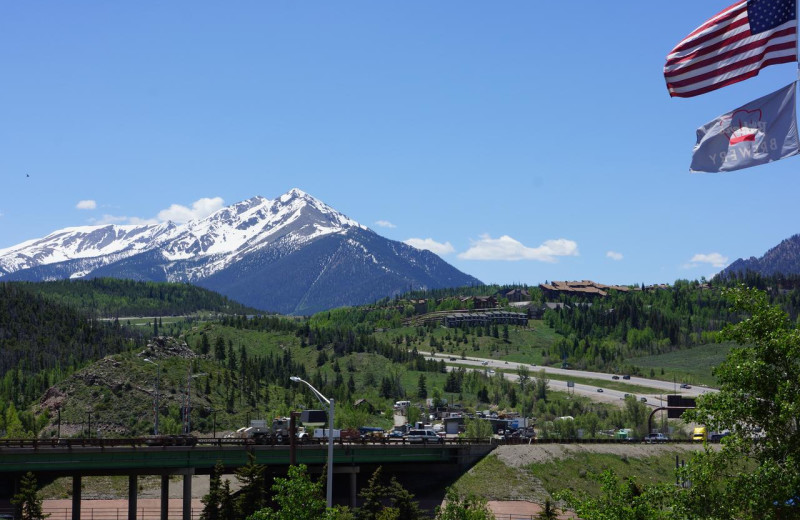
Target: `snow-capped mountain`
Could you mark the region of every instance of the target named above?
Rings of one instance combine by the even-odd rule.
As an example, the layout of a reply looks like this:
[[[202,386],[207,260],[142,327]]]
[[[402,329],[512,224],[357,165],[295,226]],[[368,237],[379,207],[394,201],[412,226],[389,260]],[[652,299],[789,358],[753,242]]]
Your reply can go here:
[[[384,238],[299,189],[293,189],[273,201],[259,196],[226,207],[205,218],[179,225],[171,222],[145,225],[109,225],[66,228],[0,251],[0,280],[42,280],[106,276],[155,281],[189,282],[215,290],[241,302],[262,309],[287,313],[307,313],[342,305],[360,304],[407,290],[409,286],[433,288],[481,283],[476,279],[457,270],[432,253]]]

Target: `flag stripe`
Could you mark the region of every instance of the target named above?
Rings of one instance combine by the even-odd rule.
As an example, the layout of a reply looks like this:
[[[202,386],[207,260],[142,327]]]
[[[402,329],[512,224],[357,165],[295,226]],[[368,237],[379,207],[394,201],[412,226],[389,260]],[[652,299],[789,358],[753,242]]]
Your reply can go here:
[[[771,65],[786,63],[796,61],[796,57],[782,57],[771,60],[766,60],[761,67],[752,70],[746,73],[742,74],[699,88],[694,89],[685,93],[679,90],[670,93],[672,97],[692,97],[719,89],[720,88],[757,76],[761,68]]]
[[[743,23],[737,23],[736,27],[729,31],[718,32],[712,35],[714,38],[705,39],[703,45],[697,46],[696,45],[688,46],[681,52],[675,52],[669,55],[665,66],[665,70],[673,70],[681,67],[685,67],[687,62],[697,59],[702,59],[708,55],[717,52],[721,50],[726,50],[735,49],[737,44],[743,44],[742,40],[750,38],[750,42],[759,40],[770,37],[767,35],[760,35],[754,36],[750,33],[748,24],[744,21]]]
[[[754,45],[752,49],[748,49],[747,53],[736,53],[735,59],[709,64],[699,63],[706,66],[704,68],[685,72],[693,72],[693,74],[685,74],[678,76],[674,76],[674,80],[668,82],[670,86],[677,87],[683,87],[696,82],[702,82],[715,76],[723,76],[732,71],[745,68],[750,65],[761,63],[768,54],[773,55],[779,53],[783,55],[791,56],[795,49],[794,34],[791,34],[791,41],[781,41],[767,47],[760,45]]]
[[[747,0],[740,0],[722,11],[710,19],[687,36],[679,45],[684,42],[689,40],[710,28],[714,28],[719,26],[726,20],[730,21],[732,17],[736,16],[743,11],[746,11]]]
[[[674,97],[691,97],[715,90],[757,75],[761,69],[774,64],[796,61],[797,37],[797,20],[791,19],[777,26],[756,34],[752,34],[748,12],[747,0],[743,0],[731,6],[706,22],[681,41],[668,55],[664,70],[664,75],[670,95]],[[757,29],[764,28],[762,13],[758,21]]]
[[[743,24],[747,24],[746,7],[746,1],[742,1],[728,11],[726,16],[718,16],[691,33],[691,34],[678,43],[668,56],[668,58],[677,52],[703,44],[719,35],[737,28]]]

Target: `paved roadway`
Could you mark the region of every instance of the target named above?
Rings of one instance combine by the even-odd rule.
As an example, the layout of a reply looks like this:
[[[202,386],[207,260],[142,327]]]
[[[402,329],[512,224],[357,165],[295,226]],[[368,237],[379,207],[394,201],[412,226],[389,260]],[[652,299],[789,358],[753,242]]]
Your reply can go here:
[[[597,401],[621,404],[626,393],[635,394],[637,398],[643,397],[647,399],[646,405],[654,407],[666,405],[666,394],[679,393],[688,397],[695,397],[708,392],[717,392],[717,389],[701,386],[692,385],[690,389],[681,389],[679,384],[665,381],[633,376],[628,380],[623,380],[621,376],[619,380],[612,380],[613,374],[598,372],[547,367],[518,362],[471,357],[461,358],[460,356],[446,353],[421,352],[427,359],[444,360],[448,365],[448,370],[452,369],[453,365],[473,366],[475,370],[495,371],[504,370],[512,370],[504,375],[508,380],[519,381],[516,372],[519,366],[526,366],[529,370],[531,379],[535,378],[542,369],[547,374],[563,377],[589,378],[646,387],[648,391],[638,392],[612,389],[604,386],[589,385],[576,381],[572,390],[576,394],[583,395]],[[561,391],[568,391],[567,381],[563,380],[550,379],[548,384],[551,389]],[[598,392],[598,388],[602,388],[602,392]]]

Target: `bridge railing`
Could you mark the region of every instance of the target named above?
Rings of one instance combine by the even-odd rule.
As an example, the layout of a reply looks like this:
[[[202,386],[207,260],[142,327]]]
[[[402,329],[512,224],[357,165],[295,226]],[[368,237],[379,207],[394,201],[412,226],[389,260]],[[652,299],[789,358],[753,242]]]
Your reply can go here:
[[[91,501],[84,501],[81,510],[81,518],[93,520],[128,520],[128,510],[127,506],[118,508],[106,507],[93,507],[87,506]],[[48,520],[72,520],[72,507],[49,507],[45,504],[42,509],[43,513],[47,516]],[[160,508],[137,508],[136,513],[136,520],[160,520]],[[181,508],[170,508],[168,511],[168,519],[179,520],[183,518],[183,513]],[[0,518],[14,518],[14,509],[0,509]],[[193,520],[199,520],[202,513],[202,509],[193,508],[190,512],[190,518]]]
[[[93,438],[89,439],[73,438],[29,439],[0,439],[0,449],[25,448],[29,449],[83,447],[112,447],[179,446],[190,447],[194,445],[201,446],[255,446],[259,445],[254,439],[223,438],[200,438],[191,444],[181,443],[159,442],[151,437],[144,438]],[[513,437],[504,439],[490,438],[482,439],[459,437],[442,438],[441,444],[448,446],[498,444],[555,444],[559,443],[610,444],[621,444],[640,443],[645,441],[637,439],[596,438],[582,439],[536,438]],[[335,439],[334,443],[339,446],[368,445],[400,446],[404,445],[419,446],[420,442],[412,442],[402,438],[372,438],[356,439]],[[298,446],[309,445],[327,445],[326,439],[314,439]],[[692,441],[686,440],[672,439],[661,443],[686,443]],[[428,443],[427,446],[436,446],[436,443]]]

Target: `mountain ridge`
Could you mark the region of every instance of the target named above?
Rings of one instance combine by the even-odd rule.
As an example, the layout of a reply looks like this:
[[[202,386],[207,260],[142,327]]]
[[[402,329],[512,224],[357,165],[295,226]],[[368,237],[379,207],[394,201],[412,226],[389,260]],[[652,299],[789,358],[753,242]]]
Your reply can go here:
[[[800,234],[796,234],[783,240],[777,245],[769,249],[765,254],[758,258],[752,256],[748,259],[738,259],[720,272],[717,276],[729,276],[733,274],[742,274],[748,272],[752,272],[767,276],[778,274],[800,274]]]
[[[249,306],[287,314],[310,313],[342,305],[358,305],[403,292],[409,287],[432,288],[479,284],[479,280],[457,270],[432,253],[383,237],[301,190],[295,188],[273,200],[258,196],[225,207],[204,218],[181,224],[170,222],[156,224],[87,226],[66,228],[0,251],[0,280],[42,281],[68,278],[109,277],[146,281],[188,282],[213,290]]]

